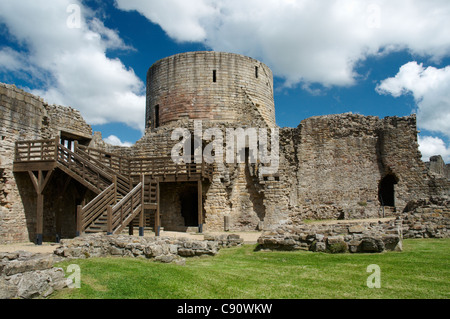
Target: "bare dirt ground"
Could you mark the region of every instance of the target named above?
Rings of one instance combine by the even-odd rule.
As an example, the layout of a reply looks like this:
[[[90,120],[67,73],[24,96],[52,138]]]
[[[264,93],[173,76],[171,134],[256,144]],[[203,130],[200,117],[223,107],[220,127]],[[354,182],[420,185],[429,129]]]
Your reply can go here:
[[[0,245],[0,253],[5,252],[26,251],[33,253],[52,253],[59,245],[60,244],[52,243],[45,243],[41,246],[38,246],[31,242],[27,242],[29,243],[20,243],[14,244]]]

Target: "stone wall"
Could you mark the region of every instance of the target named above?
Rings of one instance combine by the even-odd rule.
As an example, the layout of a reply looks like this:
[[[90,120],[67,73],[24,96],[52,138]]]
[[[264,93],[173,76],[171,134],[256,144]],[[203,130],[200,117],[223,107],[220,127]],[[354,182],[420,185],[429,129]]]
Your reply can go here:
[[[306,250],[318,252],[345,253],[344,252],[356,253],[363,252],[382,252],[386,250],[397,251],[402,251],[401,220],[391,219],[386,221],[366,222],[340,222],[333,224],[326,223],[322,224],[306,224],[281,227],[274,231],[265,231],[258,240],[258,243],[262,249],[283,250]]]
[[[40,98],[10,85],[0,83],[0,244],[26,241],[34,239],[35,227],[36,195],[28,174],[21,173],[13,174],[13,166],[15,151],[15,142],[21,140],[52,139],[58,136],[65,138],[78,137],[88,142],[93,130],[83,119],[77,110],[60,106],[50,105]],[[54,241],[54,228],[56,224],[56,216],[59,211],[74,215],[74,206],[73,194],[76,194],[76,186],[72,183],[66,186],[67,193],[60,193],[64,188],[64,180],[54,176],[53,180],[58,179],[58,183],[50,183],[45,194],[56,194],[62,198],[62,202],[45,201],[45,226]],[[67,220],[64,216],[61,220]]]
[[[34,254],[23,251],[18,251],[11,253],[0,253],[0,299],[21,299],[44,298],[49,296],[55,291],[63,289],[69,286],[73,282],[65,277],[64,270],[60,268],[53,268],[54,264],[62,259],[53,254]]]
[[[318,116],[303,120],[297,128],[280,128],[280,155],[278,172],[270,176],[259,176],[260,164],[247,163],[216,165],[212,181],[203,183],[204,231],[223,230],[225,217],[229,222],[229,230],[275,229],[288,223],[300,223],[306,219],[351,219],[394,216],[412,199],[450,194],[450,180],[433,168],[427,169],[418,150],[416,116],[381,118],[348,113],[338,115]],[[272,75],[270,69],[256,60],[238,55],[213,52],[198,52],[178,55],[158,61],[148,72],[147,113],[147,129],[145,135],[131,147],[112,146],[103,142],[100,135],[95,135],[90,145],[116,155],[127,157],[169,156],[173,147],[178,141],[170,140],[174,128],[187,128],[194,133],[194,119],[201,119],[203,129],[218,128],[225,134],[226,128],[270,128],[275,125]],[[27,174],[13,174],[14,143],[18,140],[61,137],[65,139],[78,138],[87,144],[93,132],[75,109],[47,104],[41,99],[9,85],[0,85],[0,243],[24,241],[33,238],[35,225],[35,192]],[[44,230],[49,240],[56,233],[68,238],[74,235],[75,207],[86,195],[77,183],[65,180],[62,175],[55,174],[45,195],[60,199],[45,202]],[[180,208],[181,188],[167,186],[161,196],[166,203],[161,209],[163,227],[179,228],[186,224]],[[385,192],[393,197],[388,204],[383,213],[380,205]],[[154,128],[154,108],[159,105],[160,127]],[[216,82],[211,78],[215,69]],[[202,141],[204,147],[210,141]]]
[[[274,215],[281,225],[293,219],[350,219],[393,216],[393,210],[386,207],[384,216],[379,195],[381,181],[388,176],[392,176],[396,183],[393,187],[394,205],[396,210],[401,211],[410,200],[431,195],[448,195],[450,190],[449,183],[430,174],[422,161],[418,150],[416,122],[415,116],[401,117],[390,117],[383,119],[376,117],[348,113],[344,114],[314,117],[302,121],[298,128],[284,128],[281,133],[280,142],[281,154],[279,176],[280,182],[273,186],[273,190],[265,189],[265,197],[269,203],[275,201],[269,196],[279,187]]]
[[[322,252],[382,252],[386,250],[398,251],[402,249],[402,238],[450,238],[450,199],[446,197],[433,197],[410,201],[402,212],[396,213],[397,217],[370,221],[360,220],[356,221],[318,222],[305,224],[300,222],[294,222],[288,225],[281,226],[274,230],[264,232],[258,240],[262,249],[293,250],[306,250]]]
[[[436,177],[441,178],[445,178],[450,179],[450,164],[445,164],[445,163],[441,155],[437,155],[430,157],[430,161],[425,163],[425,164],[432,174],[436,175]]]
[[[394,216],[412,199],[437,195],[447,195],[450,190],[449,181],[429,171],[421,160],[421,155],[418,151],[416,120],[415,116],[384,118],[347,113],[338,115],[319,116],[304,120],[297,128],[280,128],[280,148],[279,169],[275,175],[262,178],[257,174],[257,166],[250,164],[234,164],[216,165],[212,182],[204,184],[204,230],[223,230],[225,217],[229,218],[231,230],[271,229],[293,221],[300,223],[304,220],[376,218]],[[115,154],[121,152],[126,156],[169,156],[172,148],[178,141],[171,141],[170,137],[173,130],[178,127],[185,127],[194,132],[193,120],[180,120],[153,130],[148,130],[145,136],[132,147],[127,149],[115,148]],[[241,121],[237,123],[202,122],[203,128],[217,127],[224,133],[226,128],[245,127],[266,127],[255,106],[248,102],[242,109]],[[166,196],[172,196],[171,204],[161,212],[167,214],[163,226],[182,224],[177,190],[171,190]],[[382,209],[379,196],[382,180],[391,177],[394,181],[393,190],[394,204]],[[210,142],[204,141],[203,146]]]
[[[235,54],[218,52],[188,52],[165,58],[152,65],[148,72],[147,79],[147,105],[146,126],[156,128],[155,113],[159,113],[159,125],[165,125],[181,119],[201,119],[206,121],[225,122],[239,122],[239,110],[247,99],[251,100],[256,106],[268,125],[275,127],[275,113],[273,95],[273,78],[271,70],[262,63],[251,58]]]
[[[402,220],[402,230],[404,238],[450,238],[450,197],[435,197],[433,196],[429,198],[414,200],[408,203],[400,216]]]

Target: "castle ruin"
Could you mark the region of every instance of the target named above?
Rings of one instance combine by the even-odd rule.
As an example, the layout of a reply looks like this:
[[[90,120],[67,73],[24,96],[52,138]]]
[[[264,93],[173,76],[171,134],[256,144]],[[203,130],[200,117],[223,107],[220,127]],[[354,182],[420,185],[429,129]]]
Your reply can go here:
[[[276,128],[272,72],[266,65],[254,59],[236,54],[216,52],[188,52],[168,57],[157,62],[148,70],[147,81],[146,133],[133,147],[112,146],[103,142],[74,108],[50,105],[40,98],[10,85],[0,84],[0,244],[28,241],[53,241],[92,232],[118,233],[138,227],[140,236],[147,228],[159,233],[160,229],[178,231],[265,230],[310,219],[359,219],[393,216],[414,199],[450,195],[448,168],[435,157],[427,167],[418,150],[416,116],[381,118],[350,113],[314,117],[304,120],[295,128]],[[210,142],[203,135],[201,139],[194,133],[199,122],[202,130],[265,129],[273,136],[274,128],[278,129],[279,154],[275,172],[264,173],[265,163],[250,160],[252,143],[248,137],[241,151],[245,161],[231,163],[202,162],[173,163],[172,149],[181,141],[171,139],[175,129],[189,130],[191,153],[195,159],[197,148],[204,150]],[[269,142],[268,151],[273,152],[276,146]]]

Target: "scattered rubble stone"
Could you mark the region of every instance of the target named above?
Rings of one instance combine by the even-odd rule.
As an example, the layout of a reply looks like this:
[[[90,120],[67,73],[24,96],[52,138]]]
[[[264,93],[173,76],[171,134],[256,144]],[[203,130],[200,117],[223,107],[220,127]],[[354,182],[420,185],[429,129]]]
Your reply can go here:
[[[243,241],[240,236],[235,234],[216,236],[206,236],[207,240],[195,240],[184,238],[156,237],[139,237],[120,235],[107,236],[100,234],[93,234],[70,239],[61,240],[61,245],[55,249],[54,254],[35,254],[23,251],[19,251],[11,253],[0,253],[0,299],[11,299],[15,298],[26,299],[47,297],[55,291],[69,287],[72,281],[65,278],[63,269],[53,267],[55,263],[68,259],[83,259],[97,257],[112,257],[147,258],[164,263],[173,263],[184,266],[186,257],[202,256],[215,256],[221,248],[241,245]]]

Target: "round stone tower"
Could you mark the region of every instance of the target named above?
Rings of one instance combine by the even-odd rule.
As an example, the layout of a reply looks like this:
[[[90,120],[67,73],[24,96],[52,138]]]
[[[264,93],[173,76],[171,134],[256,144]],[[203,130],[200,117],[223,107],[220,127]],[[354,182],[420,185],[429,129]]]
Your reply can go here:
[[[272,71],[264,64],[252,58],[236,54],[210,51],[204,52],[191,52],[179,54],[162,59],[151,66],[147,75],[147,92],[146,127],[155,128],[183,119],[192,119],[219,122],[239,123],[244,107],[255,107],[269,127],[276,127],[273,92],[273,78]]]

